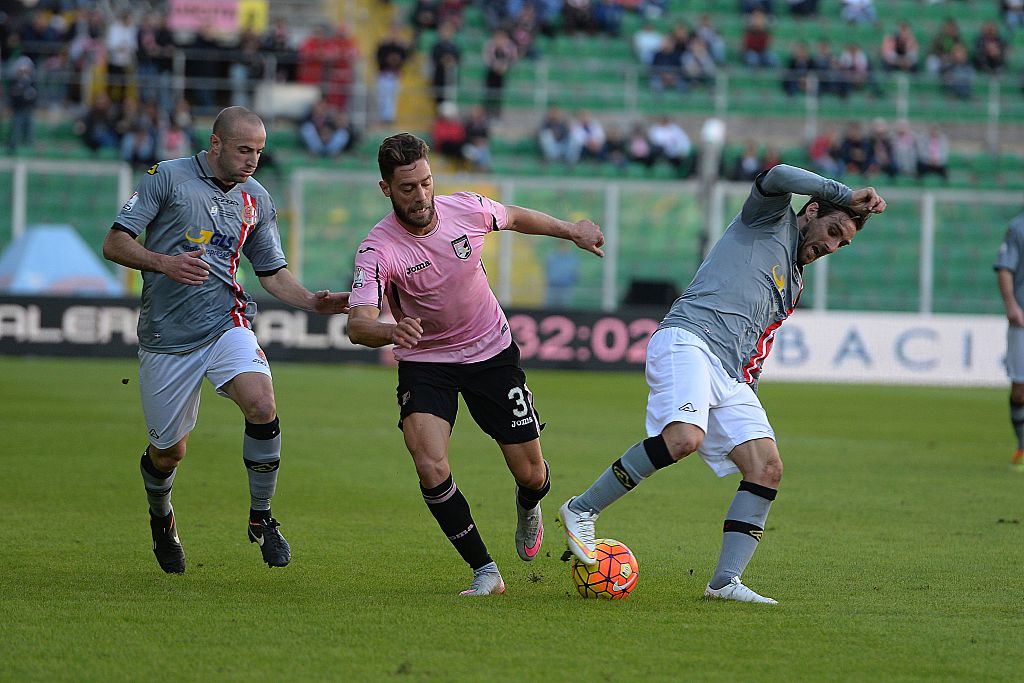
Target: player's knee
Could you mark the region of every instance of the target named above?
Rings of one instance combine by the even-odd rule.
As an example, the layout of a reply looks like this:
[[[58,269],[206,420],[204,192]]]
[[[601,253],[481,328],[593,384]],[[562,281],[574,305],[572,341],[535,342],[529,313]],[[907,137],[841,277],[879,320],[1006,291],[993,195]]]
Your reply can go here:
[[[702,431],[698,429],[666,429],[662,435],[669,453],[674,460],[677,461],[698,450],[702,444],[704,435]]]
[[[186,450],[186,446],[184,440],[164,449],[157,448],[151,445],[149,449],[150,458],[157,469],[164,472],[169,472],[176,468],[184,457]]]
[[[1017,406],[1024,405],[1024,384],[1013,383],[1011,387],[1010,400],[1011,403]]]
[[[762,466],[759,479],[762,484],[776,489],[779,487],[783,473],[783,463],[777,454],[765,461]]]
[[[276,409],[276,402],[273,395],[259,397],[247,405],[244,411],[246,420],[251,423],[258,424],[264,424],[272,422],[277,416]]]

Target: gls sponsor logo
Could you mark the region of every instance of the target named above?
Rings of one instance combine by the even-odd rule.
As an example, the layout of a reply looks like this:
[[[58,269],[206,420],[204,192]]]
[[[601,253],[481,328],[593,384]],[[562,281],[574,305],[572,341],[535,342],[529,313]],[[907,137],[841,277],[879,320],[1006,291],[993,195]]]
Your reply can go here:
[[[190,227],[185,230],[185,238],[191,243],[208,245],[212,247],[219,247],[229,250],[233,248],[236,237],[213,229],[202,228],[198,227]]]

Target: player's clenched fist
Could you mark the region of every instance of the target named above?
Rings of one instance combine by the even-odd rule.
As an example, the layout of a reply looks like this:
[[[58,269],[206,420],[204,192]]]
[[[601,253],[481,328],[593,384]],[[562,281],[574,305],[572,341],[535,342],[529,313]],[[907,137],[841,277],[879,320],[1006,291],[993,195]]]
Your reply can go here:
[[[593,253],[601,257],[605,254],[601,248],[604,243],[604,236],[599,226],[589,220],[583,220],[575,223],[576,233],[573,239],[574,243],[580,248]]]
[[[164,261],[163,273],[177,283],[189,285],[199,285],[204,283],[209,276],[210,266],[202,258],[204,250],[194,250],[185,252],[172,256],[167,256]]]
[[[881,213],[885,210],[887,205],[885,201],[876,191],[872,186],[854,191],[852,197],[849,208],[862,215]]]
[[[400,347],[410,349],[417,345],[423,333],[419,318],[403,317],[397,324],[392,334],[392,342]]]

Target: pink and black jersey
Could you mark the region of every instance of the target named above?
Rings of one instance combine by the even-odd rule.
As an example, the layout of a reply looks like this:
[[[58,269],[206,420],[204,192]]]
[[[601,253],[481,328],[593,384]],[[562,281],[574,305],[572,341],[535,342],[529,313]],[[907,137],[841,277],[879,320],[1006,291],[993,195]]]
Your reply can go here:
[[[406,316],[420,319],[424,334],[414,349],[395,348],[396,359],[429,362],[470,363],[489,359],[508,347],[512,340],[507,319],[489,286],[481,258],[485,236],[493,230],[505,229],[508,219],[506,206],[474,193],[435,196],[436,226],[427,235],[413,235],[403,228],[392,213],[377,224],[358,248],[350,299],[350,307],[370,305],[382,310],[387,300],[395,317]]]

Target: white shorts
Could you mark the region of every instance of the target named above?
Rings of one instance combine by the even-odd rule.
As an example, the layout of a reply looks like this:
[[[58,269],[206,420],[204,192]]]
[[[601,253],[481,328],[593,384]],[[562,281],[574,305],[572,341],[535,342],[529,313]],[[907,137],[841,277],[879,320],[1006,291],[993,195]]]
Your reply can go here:
[[[1024,328],[1009,325],[1007,335],[1007,349],[1005,361],[1007,373],[1008,377],[1012,383],[1020,384],[1024,383]]]
[[[139,350],[139,381],[142,403],[150,441],[155,447],[163,449],[174,445],[194,428],[197,420],[202,379],[206,377],[221,396],[228,397],[221,388],[240,373],[256,372],[271,376],[269,364],[252,330],[242,327],[236,327],[224,333],[216,340],[196,350],[180,354],[157,353]]]
[[[738,382],[727,373],[719,360],[699,337],[681,328],[665,328],[655,332],[647,346],[646,377],[650,388],[645,426],[649,437],[657,436],[672,422],[682,422],[700,427],[706,433],[698,453],[704,461],[720,477],[740,471],[729,456],[735,447],[750,440],[761,438],[776,438],[757,396],[748,384]]]

